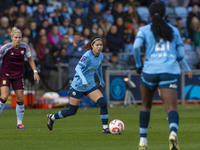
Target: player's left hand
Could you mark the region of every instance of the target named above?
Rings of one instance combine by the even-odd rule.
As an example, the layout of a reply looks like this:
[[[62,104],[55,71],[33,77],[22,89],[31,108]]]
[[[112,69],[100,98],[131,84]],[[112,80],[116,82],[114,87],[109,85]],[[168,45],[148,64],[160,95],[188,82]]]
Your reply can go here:
[[[40,78],[38,74],[39,73],[34,73],[34,81],[35,79],[38,85]]]
[[[101,82],[100,85],[101,87],[105,87],[105,83],[103,82]]]

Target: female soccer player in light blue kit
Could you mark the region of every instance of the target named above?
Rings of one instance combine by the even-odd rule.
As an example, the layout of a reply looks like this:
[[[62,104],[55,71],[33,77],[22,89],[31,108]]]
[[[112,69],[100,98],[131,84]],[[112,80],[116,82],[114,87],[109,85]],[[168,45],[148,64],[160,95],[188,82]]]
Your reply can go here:
[[[179,150],[177,138],[177,132],[179,125],[179,115],[177,111],[177,78],[180,73],[180,69],[178,61],[182,60],[184,56],[184,47],[183,42],[180,36],[178,29],[167,23],[165,21],[163,18],[165,14],[165,7],[161,2],[156,2],[151,5],[149,10],[152,21],[151,23],[147,25],[140,28],[137,34],[136,39],[133,45],[134,52],[134,56],[136,61],[137,72],[141,73],[142,70],[141,80],[141,84],[140,88],[142,99],[142,104],[139,118],[140,122],[140,135],[139,150],[147,150],[147,136],[148,126],[150,118],[150,113],[152,105],[153,96],[158,86],[161,91],[161,95],[164,101],[164,105],[168,115],[168,119],[170,131],[169,140],[169,150]],[[140,58],[140,46],[144,43],[146,47],[146,54],[143,68]],[[159,134],[158,137],[159,140]]]
[[[83,47],[89,50],[83,55],[75,69],[76,73],[71,84],[71,87],[69,91],[70,100],[69,109],[62,110],[55,114],[48,114],[47,117],[47,126],[51,131],[53,128],[53,124],[56,119],[59,119],[67,117],[73,115],[75,115],[79,107],[81,98],[85,95],[89,97],[92,101],[96,102],[100,107],[100,116],[102,120],[103,128],[103,133],[110,133],[109,129],[108,128],[108,116],[107,105],[104,98],[103,97],[102,93],[96,87],[94,77],[96,72],[98,76],[100,81],[100,84],[103,88],[105,84],[103,78],[102,71],[102,67],[103,55],[101,52],[103,48],[103,43],[101,38],[99,37],[95,37],[87,44]]]

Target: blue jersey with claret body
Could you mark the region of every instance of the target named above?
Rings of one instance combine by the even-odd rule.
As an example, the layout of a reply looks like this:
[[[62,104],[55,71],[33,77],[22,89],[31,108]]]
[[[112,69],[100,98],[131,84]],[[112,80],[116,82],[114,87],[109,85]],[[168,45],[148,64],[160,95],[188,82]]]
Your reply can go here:
[[[140,28],[137,34],[136,38],[141,38],[146,47],[146,58],[144,63],[143,72],[149,74],[169,73],[172,74],[180,74],[180,69],[179,65],[177,61],[177,49],[179,46],[183,46],[183,42],[177,28],[169,24],[168,25],[172,28],[173,32],[173,39],[170,43],[170,41],[164,41],[161,37],[158,42],[155,39],[153,33],[151,29],[151,24],[148,24],[148,25],[141,27]]]
[[[71,87],[76,90],[81,92],[85,92],[90,90],[91,89],[95,86],[95,80],[94,78],[96,72],[99,78],[100,82],[100,83],[103,87],[104,85],[104,83],[102,73],[102,68],[103,54],[101,53],[100,52],[99,56],[95,56],[91,50],[89,50],[82,56],[77,65],[75,69],[76,71],[76,73],[73,79],[73,82],[71,83]],[[83,86],[85,85],[88,85],[88,87]]]

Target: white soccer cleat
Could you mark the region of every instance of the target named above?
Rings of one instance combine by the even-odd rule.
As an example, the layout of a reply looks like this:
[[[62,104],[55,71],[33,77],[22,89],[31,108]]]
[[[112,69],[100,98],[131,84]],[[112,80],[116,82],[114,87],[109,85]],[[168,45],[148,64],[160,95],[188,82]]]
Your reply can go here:
[[[169,150],[181,150],[179,148],[177,136],[176,137],[175,133],[171,133],[169,137]]]
[[[146,143],[142,142],[139,144],[139,150],[148,150],[148,147]]]

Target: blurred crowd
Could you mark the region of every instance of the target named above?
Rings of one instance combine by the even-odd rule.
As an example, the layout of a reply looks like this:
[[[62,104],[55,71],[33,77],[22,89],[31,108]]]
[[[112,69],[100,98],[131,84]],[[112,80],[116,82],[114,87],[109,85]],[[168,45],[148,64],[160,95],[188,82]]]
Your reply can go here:
[[[169,22],[178,28],[185,44],[186,54],[186,60],[192,69],[200,69],[200,13],[199,8],[200,0],[7,0],[5,1],[0,1],[0,45],[3,45],[11,41],[10,36],[11,29],[14,25],[20,28],[23,34],[23,42],[27,43],[30,46],[32,55],[36,64],[41,71],[41,78],[51,83],[47,83],[51,87],[56,85],[49,80],[49,78],[57,78],[58,64],[63,66],[60,71],[62,71],[63,79],[71,79],[75,73],[74,69],[81,56],[87,51],[81,47],[89,41],[92,36],[98,36],[102,37],[104,43],[104,47],[103,51],[105,55],[104,67],[107,69],[121,70],[126,69],[134,69],[134,59],[132,55],[129,55],[133,52],[132,46],[139,27],[145,25],[151,21],[148,12],[148,8],[153,1],[162,1],[166,6],[166,15],[165,20]],[[25,76],[29,77],[29,73],[25,73]],[[145,52],[145,46],[141,49]],[[28,69],[26,71],[30,72]]]

